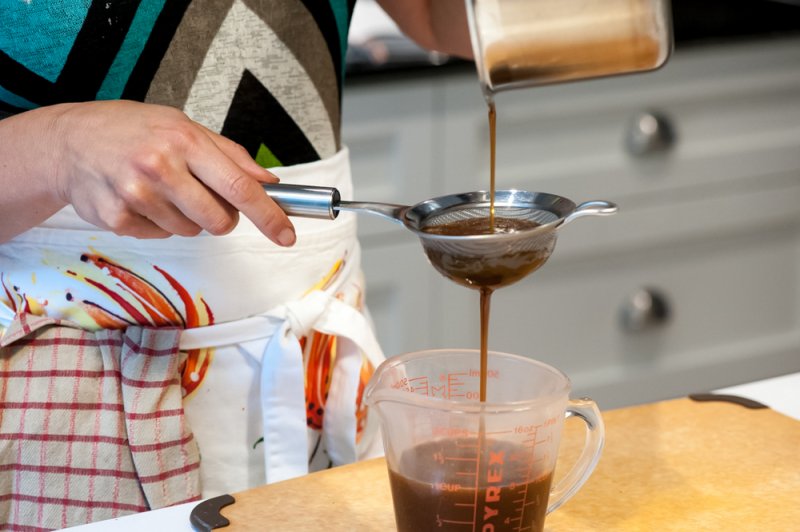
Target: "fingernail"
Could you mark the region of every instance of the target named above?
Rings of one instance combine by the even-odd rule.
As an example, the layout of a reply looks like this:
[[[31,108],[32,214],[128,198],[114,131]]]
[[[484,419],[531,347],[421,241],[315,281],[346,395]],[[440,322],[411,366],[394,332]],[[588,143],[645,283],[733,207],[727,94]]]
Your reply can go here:
[[[296,237],[295,232],[290,228],[285,228],[278,234],[278,243],[283,246],[286,247],[293,245],[295,243]]]

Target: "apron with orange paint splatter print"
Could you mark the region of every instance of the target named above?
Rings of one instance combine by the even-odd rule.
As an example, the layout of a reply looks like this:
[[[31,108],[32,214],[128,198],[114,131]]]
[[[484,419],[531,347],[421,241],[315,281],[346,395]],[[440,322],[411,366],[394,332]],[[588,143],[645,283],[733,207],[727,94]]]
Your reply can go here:
[[[382,450],[374,420],[369,420],[362,399],[363,387],[383,357],[364,311],[364,285],[360,268],[355,216],[344,213],[335,221],[296,219],[297,244],[289,250],[273,245],[245,219],[227,236],[174,237],[164,240],[137,240],[100,231],[81,220],[68,208],[43,224],[0,247],[0,332],[17,311],[67,320],[89,330],[137,325],[182,328],[180,347],[187,355],[180,374],[186,416],[201,453],[200,470],[204,497],[238,490],[381,454]],[[328,159],[274,170],[283,183],[310,183],[337,187],[345,198],[352,196],[347,148]]]

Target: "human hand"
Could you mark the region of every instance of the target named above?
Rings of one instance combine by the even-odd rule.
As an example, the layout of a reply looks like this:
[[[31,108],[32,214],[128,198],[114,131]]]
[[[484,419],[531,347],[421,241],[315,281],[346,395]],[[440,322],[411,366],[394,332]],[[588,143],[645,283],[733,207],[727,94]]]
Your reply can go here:
[[[195,236],[203,229],[214,235],[226,234],[236,226],[240,212],[250,219],[263,234],[280,245],[289,246],[295,242],[294,228],[286,215],[264,192],[259,183],[276,183],[277,178],[257,164],[241,146],[191,120],[183,112],[170,107],[127,101],[99,101],[63,105],[53,120],[55,163],[53,185],[60,199],[73,205],[78,215],[90,223],[118,234],[140,238],[164,238],[172,235]]]

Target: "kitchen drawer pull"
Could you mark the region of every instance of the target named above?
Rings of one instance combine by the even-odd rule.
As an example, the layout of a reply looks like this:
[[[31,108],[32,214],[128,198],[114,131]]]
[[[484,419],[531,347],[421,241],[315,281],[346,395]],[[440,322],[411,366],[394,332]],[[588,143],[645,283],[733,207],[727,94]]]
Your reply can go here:
[[[662,292],[653,288],[645,287],[637,290],[622,304],[620,315],[621,328],[627,333],[635,333],[655,328],[664,324],[670,319],[670,309],[667,299]]]
[[[635,157],[644,157],[667,152],[674,146],[676,139],[675,129],[670,119],[662,113],[653,111],[639,112],[630,119],[625,136],[625,145],[629,154]]]

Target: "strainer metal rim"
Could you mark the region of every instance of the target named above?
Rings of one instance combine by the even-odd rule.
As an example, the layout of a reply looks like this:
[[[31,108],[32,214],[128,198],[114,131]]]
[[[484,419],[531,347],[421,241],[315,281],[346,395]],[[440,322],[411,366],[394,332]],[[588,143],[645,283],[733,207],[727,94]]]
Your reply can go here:
[[[454,207],[470,205],[489,207],[491,200],[491,192],[483,190],[446,195],[428,199],[406,208],[402,216],[402,221],[405,227],[420,237],[428,239],[450,241],[461,241],[465,240],[478,241],[490,239],[495,242],[499,239],[512,239],[531,236],[537,233],[546,233],[555,229],[572,213],[576,210],[577,206],[572,200],[555,194],[540,192],[534,192],[518,189],[495,190],[495,207],[528,207],[551,213],[557,217],[554,221],[531,228],[510,233],[503,233],[472,235],[445,235],[425,232],[420,226],[428,215],[441,213]]]

